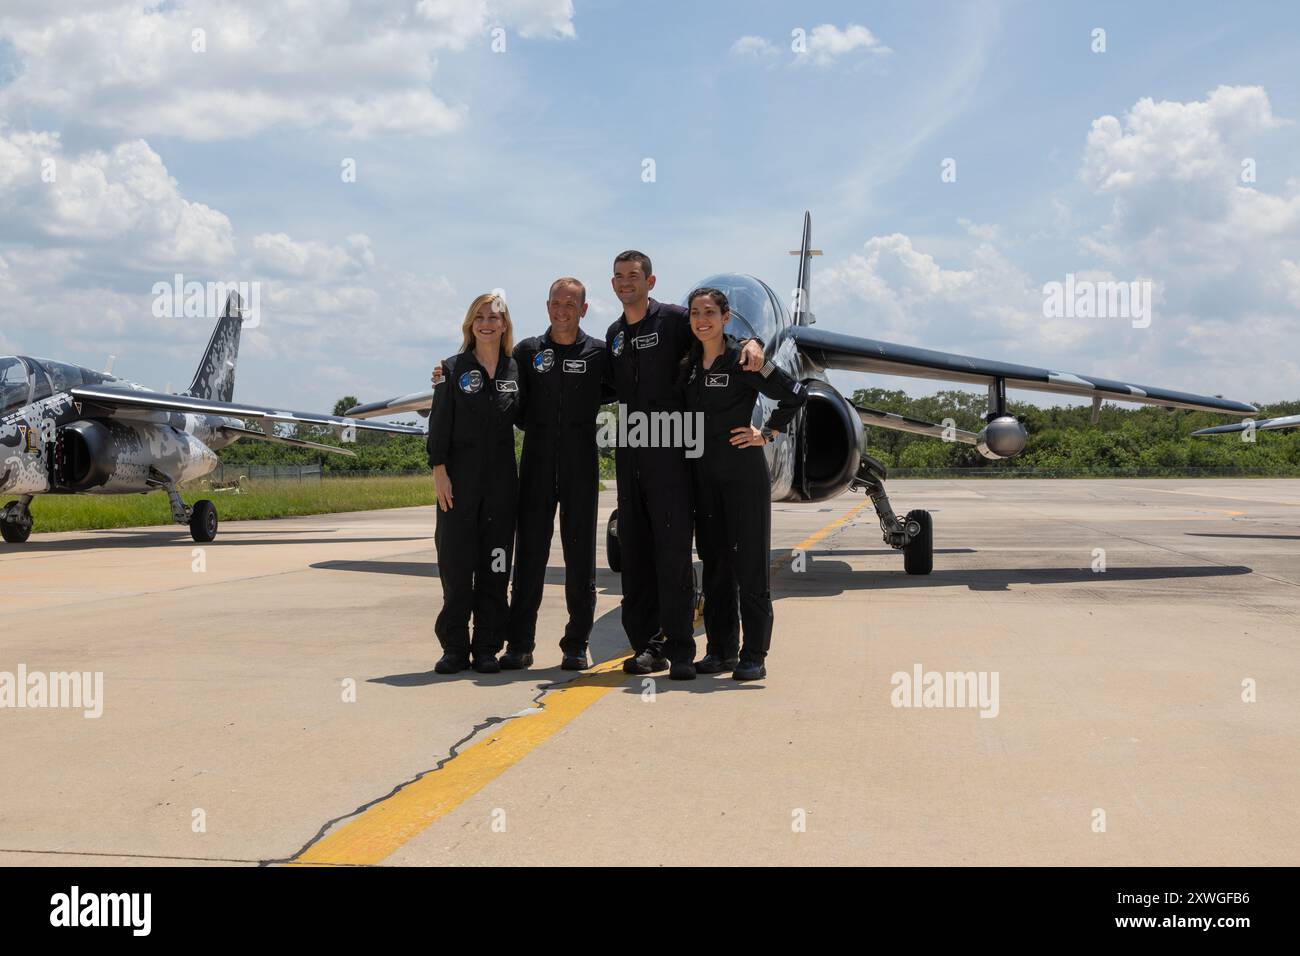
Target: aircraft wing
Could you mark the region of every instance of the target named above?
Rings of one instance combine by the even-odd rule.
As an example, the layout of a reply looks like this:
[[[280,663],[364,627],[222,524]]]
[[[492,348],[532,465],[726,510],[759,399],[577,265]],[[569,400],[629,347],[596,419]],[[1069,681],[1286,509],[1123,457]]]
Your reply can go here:
[[[365,419],[381,416],[411,412],[416,412],[425,417],[429,414],[435,392],[431,389],[376,402],[357,405],[347,410],[348,415],[356,418]]]
[[[366,430],[400,434],[423,435],[423,429],[410,426],[368,422],[352,418],[316,413],[297,412],[234,402],[224,402],[181,395],[173,395],[110,385],[73,387],[70,392],[74,400],[115,409],[139,409],[222,416],[260,420],[266,422],[333,426],[340,429],[351,427]]]
[[[300,439],[281,436],[254,429],[224,425],[218,430],[235,438],[246,438],[273,443],[305,448],[352,457],[357,457],[354,451],[336,446]]]
[[[1256,430],[1283,430],[1295,428],[1300,428],[1300,415],[1294,415],[1269,419],[1263,419],[1201,429],[1191,433],[1195,436],[1201,436],[1243,432],[1252,427]]]
[[[971,357],[824,331],[807,326],[794,326],[789,331],[802,355],[821,369],[836,369],[988,385],[999,379],[1004,380],[1007,387],[1100,399],[1224,413],[1246,416],[1258,412],[1253,405],[1212,396],[1205,396],[1040,368]]]
[[[854,405],[858,415],[864,425],[917,434],[975,445],[979,440],[979,435],[969,431],[904,416],[896,413],[874,409],[864,406]]]

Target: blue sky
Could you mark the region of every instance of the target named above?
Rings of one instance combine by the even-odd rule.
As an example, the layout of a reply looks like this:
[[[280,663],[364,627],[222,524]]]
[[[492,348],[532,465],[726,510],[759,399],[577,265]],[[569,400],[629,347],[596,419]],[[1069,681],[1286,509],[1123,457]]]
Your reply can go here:
[[[587,280],[593,300],[588,329],[598,333],[617,313],[607,282],[613,253],[634,246],[654,257],[661,298],[677,300],[695,279],[723,270],[750,271],[788,293],[802,210],[811,209],[817,247],[813,303],[823,328],[1256,401],[1300,396],[1300,150],[1300,89],[1294,64],[1300,14],[1287,4],[1180,4],[628,3],[555,0],[363,0],[314,4],[176,0],[150,10],[137,2],[8,0],[0,17],[0,348],[100,365],[112,353],[119,373],[156,386],[184,387],[210,328],[210,320],[153,318],[150,286],[172,277],[263,282],[262,323],[246,333],[238,396],[304,408],[328,407],[345,392],[370,399],[423,386],[431,362],[454,349],[464,306],[483,289],[505,288],[520,335],[541,331],[548,280],[570,272]],[[1066,275],[1155,282],[1160,294],[1150,329],[1117,319],[1044,319],[1041,287]],[[933,383],[840,375],[842,388],[875,383],[925,394]],[[57,182],[42,181],[41,160],[55,159]],[[956,181],[941,182],[941,162],[955,159]],[[356,160],[356,182],[341,181],[343,160]],[[1241,160],[1254,161],[1255,181],[1240,181]],[[1093,29],[1105,29],[1105,52],[1093,52]],[[808,38],[807,53],[791,50],[797,30]],[[644,160],[655,161],[655,181],[642,181]],[[205,30],[206,49],[193,50],[194,28]]]

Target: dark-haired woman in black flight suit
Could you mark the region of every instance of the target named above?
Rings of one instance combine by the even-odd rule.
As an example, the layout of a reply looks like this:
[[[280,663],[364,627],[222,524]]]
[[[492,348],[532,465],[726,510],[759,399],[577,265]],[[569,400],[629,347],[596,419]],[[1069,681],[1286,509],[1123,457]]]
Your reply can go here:
[[[704,288],[693,291],[688,301],[690,325],[697,340],[683,361],[681,378],[687,411],[704,413],[704,446],[702,455],[692,463],[695,478],[697,547],[703,563],[704,616],[708,643],[705,657],[695,664],[697,673],[708,674],[731,669],[736,680],[755,680],[766,676],[765,659],[770,643],[773,620],[769,574],[770,522],[770,474],[762,446],[788,425],[807,398],[802,385],[768,360],[759,372],[746,372],[740,366],[738,349],[724,338],[724,328],[731,315],[726,295],[717,289]],[[751,424],[758,394],[779,402],[761,431]],[[737,603],[744,645],[738,648]]]

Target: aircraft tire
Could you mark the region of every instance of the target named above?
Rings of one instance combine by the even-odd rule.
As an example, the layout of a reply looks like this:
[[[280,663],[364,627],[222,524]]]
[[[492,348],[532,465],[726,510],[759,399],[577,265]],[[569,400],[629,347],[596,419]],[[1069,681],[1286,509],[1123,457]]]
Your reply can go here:
[[[196,502],[193,508],[189,524],[193,539],[197,542],[210,542],[215,539],[218,527],[218,520],[217,509],[212,501],[205,499]]]
[[[4,518],[0,523],[0,534],[6,542],[16,544],[25,543],[29,538],[32,531],[33,524],[30,518],[25,522],[12,520],[8,517],[12,509],[17,507],[17,501],[12,501],[5,505],[3,509]]]
[[[618,536],[618,512],[616,508],[611,514],[607,523],[607,535],[606,539],[607,555],[607,562],[611,571],[615,573],[621,573],[621,546]]]
[[[927,510],[913,510],[906,515],[905,522],[909,523],[914,520],[921,526],[921,533],[903,548],[905,572],[911,575],[929,575],[933,567],[933,533],[931,515]]]
[[[693,594],[692,598],[693,616],[692,624],[695,630],[703,625],[705,600],[698,570],[692,565]]]

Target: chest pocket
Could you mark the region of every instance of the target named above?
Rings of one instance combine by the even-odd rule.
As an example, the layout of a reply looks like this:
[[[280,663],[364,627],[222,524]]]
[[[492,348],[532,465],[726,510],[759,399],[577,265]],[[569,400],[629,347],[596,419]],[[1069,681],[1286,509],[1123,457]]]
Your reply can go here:
[[[519,383],[514,379],[498,378],[492,384],[492,393],[496,406],[501,412],[506,413],[513,411],[519,399]]]

